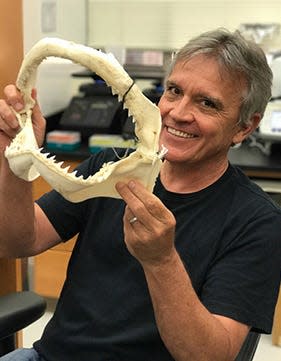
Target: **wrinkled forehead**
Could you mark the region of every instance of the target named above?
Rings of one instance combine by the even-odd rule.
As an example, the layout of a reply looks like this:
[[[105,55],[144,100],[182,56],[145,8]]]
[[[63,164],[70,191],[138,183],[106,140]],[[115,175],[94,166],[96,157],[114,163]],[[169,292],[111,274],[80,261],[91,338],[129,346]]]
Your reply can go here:
[[[212,66],[214,70],[218,72],[218,77],[223,80],[228,80],[237,90],[240,89],[242,97],[244,100],[248,95],[250,87],[250,82],[246,74],[242,70],[238,64],[227,62],[225,58],[220,53],[204,51],[201,51],[196,53],[181,55],[177,55],[174,59],[172,63],[166,79],[172,74],[174,69],[181,66],[184,67],[197,62],[195,61],[200,59],[203,62],[209,63],[209,65],[206,65],[206,70],[211,69],[208,67]]]

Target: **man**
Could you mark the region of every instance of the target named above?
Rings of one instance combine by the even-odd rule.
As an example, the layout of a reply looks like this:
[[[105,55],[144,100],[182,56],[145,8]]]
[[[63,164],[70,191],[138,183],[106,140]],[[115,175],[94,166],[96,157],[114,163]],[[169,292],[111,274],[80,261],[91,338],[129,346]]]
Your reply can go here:
[[[1,224],[0,249],[2,257],[35,255],[79,233],[69,266],[66,280],[54,316],[47,326],[41,339],[34,346],[34,350],[20,350],[2,360],[68,360],[157,361],[234,360],[250,329],[270,333],[274,309],[280,282],[281,249],[280,245],[281,214],[279,209],[260,188],[255,185],[238,169],[229,164],[227,154],[231,145],[242,142],[258,125],[270,96],[272,75],[262,51],[254,44],[249,43],[238,34],[219,29],[202,35],[190,41],[176,56],[166,80],[165,90],[159,104],[163,122],[160,141],[168,150],[153,195],[137,182],[119,183],[115,186],[123,199],[96,198],[73,205],[55,192],[42,196],[33,209],[31,185],[12,175],[3,156],[1,160],[0,204],[6,220]],[[22,108],[22,99],[13,85],[5,89],[7,99],[0,102],[0,122],[2,151],[16,133],[18,124],[9,106]],[[108,150],[84,162],[79,168],[80,174],[91,175],[107,160],[115,160],[113,151]],[[38,142],[43,143],[44,121],[36,104],[33,120]]]

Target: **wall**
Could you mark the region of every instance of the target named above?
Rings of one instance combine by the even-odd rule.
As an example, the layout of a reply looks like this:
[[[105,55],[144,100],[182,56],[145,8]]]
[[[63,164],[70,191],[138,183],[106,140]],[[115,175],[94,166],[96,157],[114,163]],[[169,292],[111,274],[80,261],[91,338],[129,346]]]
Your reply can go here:
[[[40,39],[44,37],[59,37],[81,43],[86,43],[87,32],[86,31],[87,18],[86,14],[87,4],[87,0],[23,0],[23,15],[24,37],[24,51],[25,53]]]
[[[22,22],[22,13],[21,0],[1,0],[0,27],[0,43],[1,47],[0,58],[0,96],[3,97],[3,89],[6,85],[15,81],[19,67],[21,63],[23,55],[23,45]]]
[[[252,23],[261,22],[270,23],[274,22],[281,23],[281,2],[274,0],[184,0],[155,0],[151,1],[145,0],[89,0],[89,31],[88,38],[89,44],[96,47],[117,44],[125,47],[166,48],[177,48],[181,46],[191,37],[204,31],[219,27],[226,27],[232,30],[238,28],[241,23],[247,22]]]
[[[281,23],[281,2],[276,0],[235,0],[128,0],[23,0],[24,46],[25,54],[41,37],[56,36],[93,46],[97,48],[116,46],[136,48],[176,49],[183,45],[189,38],[203,31],[222,26],[234,30],[242,23],[255,23],[259,22],[270,23],[274,22]],[[45,115],[49,115],[65,107],[71,97],[77,90],[79,81],[71,79],[70,74],[78,68],[63,64],[57,61],[51,60],[49,64],[40,65],[37,85],[39,92],[39,100]],[[55,8],[55,21],[42,14],[42,9],[49,9]],[[276,44],[271,45],[277,48],[281,48],[279,38]]]
[[[87,37],[87,18],[86,14],[87,4],[87,0],[23,0],[23,18],[24,40],[24,53],[27,53],[34,44],[43,37],[57,37],[79,43],[85,44]],[[85,68],[66,60],[50,57],[39,65],[38,70],[36,85],[38,92],[38,99],[44,115],[49,116],[64,109],[68,104],[72,96],[78,91],[78,87],[81,82],[77,81],[71,77],[71,74]]]

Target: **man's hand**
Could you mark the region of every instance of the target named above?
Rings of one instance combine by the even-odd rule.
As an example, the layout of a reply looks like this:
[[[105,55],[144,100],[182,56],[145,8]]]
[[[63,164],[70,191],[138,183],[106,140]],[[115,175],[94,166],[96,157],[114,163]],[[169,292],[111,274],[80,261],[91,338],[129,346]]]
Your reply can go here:
[[[20,130],[20,127],[17,119],[12,109],[12,107],[15,111],[20,112],[24,107],[22,96],[18,90],[15,85],[7,85],[4,90],[5,99],[0,99],[0,152],[3,153],[6,148],[12,140]],[[36,103],[33,109],[33,113],[32,117],[34,133],[39,146],[43,144],[45,130],[45,126],[46,122],[41,112],[40,108],[36,102]],[[36,92],[37,91],[33,90],[32,97],[36,100]]]
[[[173,215],[156,196],[147,191],[138,181],[131,181],[127,184],[120,182],[116,185],[116,189],[127,204],[123,218],[124,226],[125,242],[130,253],[139,260],[140,264],[155,265],[164,262],[170,258],[175,252],[174,242],[176,221]]]

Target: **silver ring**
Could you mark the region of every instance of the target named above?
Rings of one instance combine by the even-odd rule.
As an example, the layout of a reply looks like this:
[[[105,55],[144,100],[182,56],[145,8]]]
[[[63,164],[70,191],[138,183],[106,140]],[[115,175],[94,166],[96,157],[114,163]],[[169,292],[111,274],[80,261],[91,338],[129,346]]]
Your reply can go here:
[[[136,218],[135,216],[128,221],[132,224],[138,220],[137,217]]]

